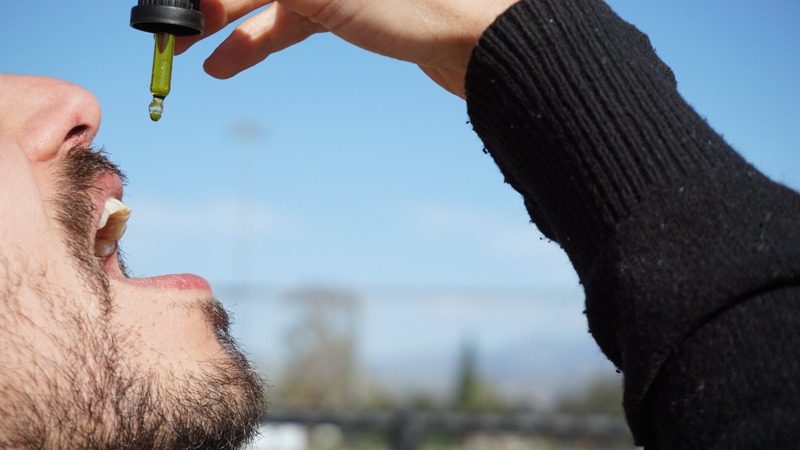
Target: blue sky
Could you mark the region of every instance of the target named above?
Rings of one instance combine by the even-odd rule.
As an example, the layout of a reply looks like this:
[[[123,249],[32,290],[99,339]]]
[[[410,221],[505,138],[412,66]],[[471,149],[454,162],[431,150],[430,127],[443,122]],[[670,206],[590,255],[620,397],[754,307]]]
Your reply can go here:
[[[134,212],[123,242],[133,274],[143,276],[181,272],[198,273],[217,285],[235,282],[259,283],[280,290],[308,284],[332,285],[367,291],[391,288],[520,289],[535,293],[563,289],[577,315],[581,308],[577,282],[569,263],[556,246],[543,241],[528,220],[518,195],[502,182],[502,177],[469,126],[464,102],[438,88],[413,65],[376,56],[347,45],[329,35],[317,35],[230,80],[218,81],[204,74],[201,62],[227,33],[219,33],[176,58],[172,86],[161,122],[152,124],[147,114],[152,38],[127,26],[133,0],[87,0],[77,4],[52,0],[6,2],[0,15],[0,71],[60,77],[85,87],[97,95],[105,114],[98,140],[130,176],[125,199]],[[737,150],[773,178],[800,189],[800,61],[800,3],[792,0],[740,1],[694,1],[610,0],[613,9],[649,35],[659,54],[675,71],[681,93]],[[470,319],[461,332],[486,326],[508,337],[526,332],[525,314],[510,314],[505,318]],[[586,334],[578,320],[574,333]]]
[[[46,75],[74,81],[96,94],[105,112],[98,141],[130,175],[126,198],[135,212],[124,244],[135,275],[196,271],[213,282],[254,281],[283,286],[311,283],[355,285],[416,285],[496,287],[535,287],[543,284],[570,285],[575,281],[568,264],[553,245],[540,243],[535,228],[529,225],[518,196],[508,187],[466,122],[465,104],[428,81],[415,66],[372,55],[325,35],[315,36],[233,79],[220,82],[202,73],[201,62],[224,36],[221,32],[176,59],[172,93],[167,99],[163,121],[153,124],[147,116],[152,38],[127,26],[131,1],[86,0],[79,7],[67,2],[14,2],[2,8],[2,71]],[[621,15],[648,33],[662,58],[675,69],[682,93],[738,150],[770,175],[795,187],[800,186],[800,62],[800,5],[791,1],[668,2],[616,0],[610,3]]]

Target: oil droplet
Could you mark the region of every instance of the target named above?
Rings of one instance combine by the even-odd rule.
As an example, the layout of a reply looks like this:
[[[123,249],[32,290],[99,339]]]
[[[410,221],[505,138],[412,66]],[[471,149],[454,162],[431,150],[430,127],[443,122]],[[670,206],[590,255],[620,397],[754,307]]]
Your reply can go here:
[[[155,122],[159,121],[161,119],[163,111],[163,98],[158,97],[154,96],[152,101],[149,106],[149,112],[151,120]]]

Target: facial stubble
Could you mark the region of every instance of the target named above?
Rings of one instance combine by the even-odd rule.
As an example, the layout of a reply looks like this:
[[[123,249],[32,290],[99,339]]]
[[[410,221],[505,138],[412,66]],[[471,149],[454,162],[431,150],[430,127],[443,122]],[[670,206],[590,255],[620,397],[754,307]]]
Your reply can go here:
[[[85,148],[74,148],[67,153],[60,166],[58,195],[52,201],[55,218],[63,231],[64,240],[84,285],[99,307],[101,315],[90,318],[77,307],[83,303],[66,292],[59,295],[42,288],[42,294],[57,298],[44,299],[54,309],[72,305],[72,313],[60,325],[68,328],[67,338],[52,339],[60,345],[61,362],[40,361],[34,372],[25,377],[39,395],[26,397],[15,406],[18,430],[0,438],[0,447],[113,449],[118,448],[237,448],[253,436],[264,411],[262,382],[229,333],[229,317],[218,301],[211,299],[198,303],[203,318],[214,331],[225,352],[225,357],[203,362],[204,371],[177,379],[174,375],[158,373],[150,368],[137,366],[126,358],[123,349],[132,338],[129,330],[114,329],[111,318],[117,313],[108,279],[92,250],[92,211],[91,190],[97,177],[105,172],[123,175],[103,152]],[[28,277],[40,277],[39,285],[48,285],[45,273],[28,273]]]

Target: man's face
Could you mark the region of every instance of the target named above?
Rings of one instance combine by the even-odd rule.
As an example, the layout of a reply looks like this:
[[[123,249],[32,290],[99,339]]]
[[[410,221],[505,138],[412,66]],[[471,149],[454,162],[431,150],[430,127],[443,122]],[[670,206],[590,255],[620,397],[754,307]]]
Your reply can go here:
[[[0,306],[0,445],[42,448],[234,448],[252,434],[263,407],[261,383],[227,333],[228,318],[203,279],[189,275],[174,275],[144,279],[128,278],[115,243],[125,228],[126,210],[112,199],[122,199],[122,174],[105,156],[89,147],[100,123],[100,108],[93,96],[77,86],[46,78],[0,75]],[[102,213],[106,204],[111,211],[110,219]]]

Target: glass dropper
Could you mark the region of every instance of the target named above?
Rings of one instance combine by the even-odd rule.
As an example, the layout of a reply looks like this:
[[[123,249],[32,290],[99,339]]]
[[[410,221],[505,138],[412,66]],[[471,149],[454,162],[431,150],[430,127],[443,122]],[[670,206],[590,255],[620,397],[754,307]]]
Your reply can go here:
[[[150,117],[153,121],[158,121],[163,113],[163,103],[171,88],[172,65],[174,52],[175,36],[197,36],[202,34],[204,29],[204,18],[200,10],[201,0],[138,0],[138,4],[131,9],[130,24],[133,28],[154,34],[155,44],[151,83],[150,87],[152,98],[149,109]]]
[[[152,102],[150,103],[149,110],[151,120],[156,121],[160,120],[163,112],[163,103],[170,90],[174,49],[175,36],[167,33],[154,33],[155,43],[152,73],[150,89],[153,96]]]

